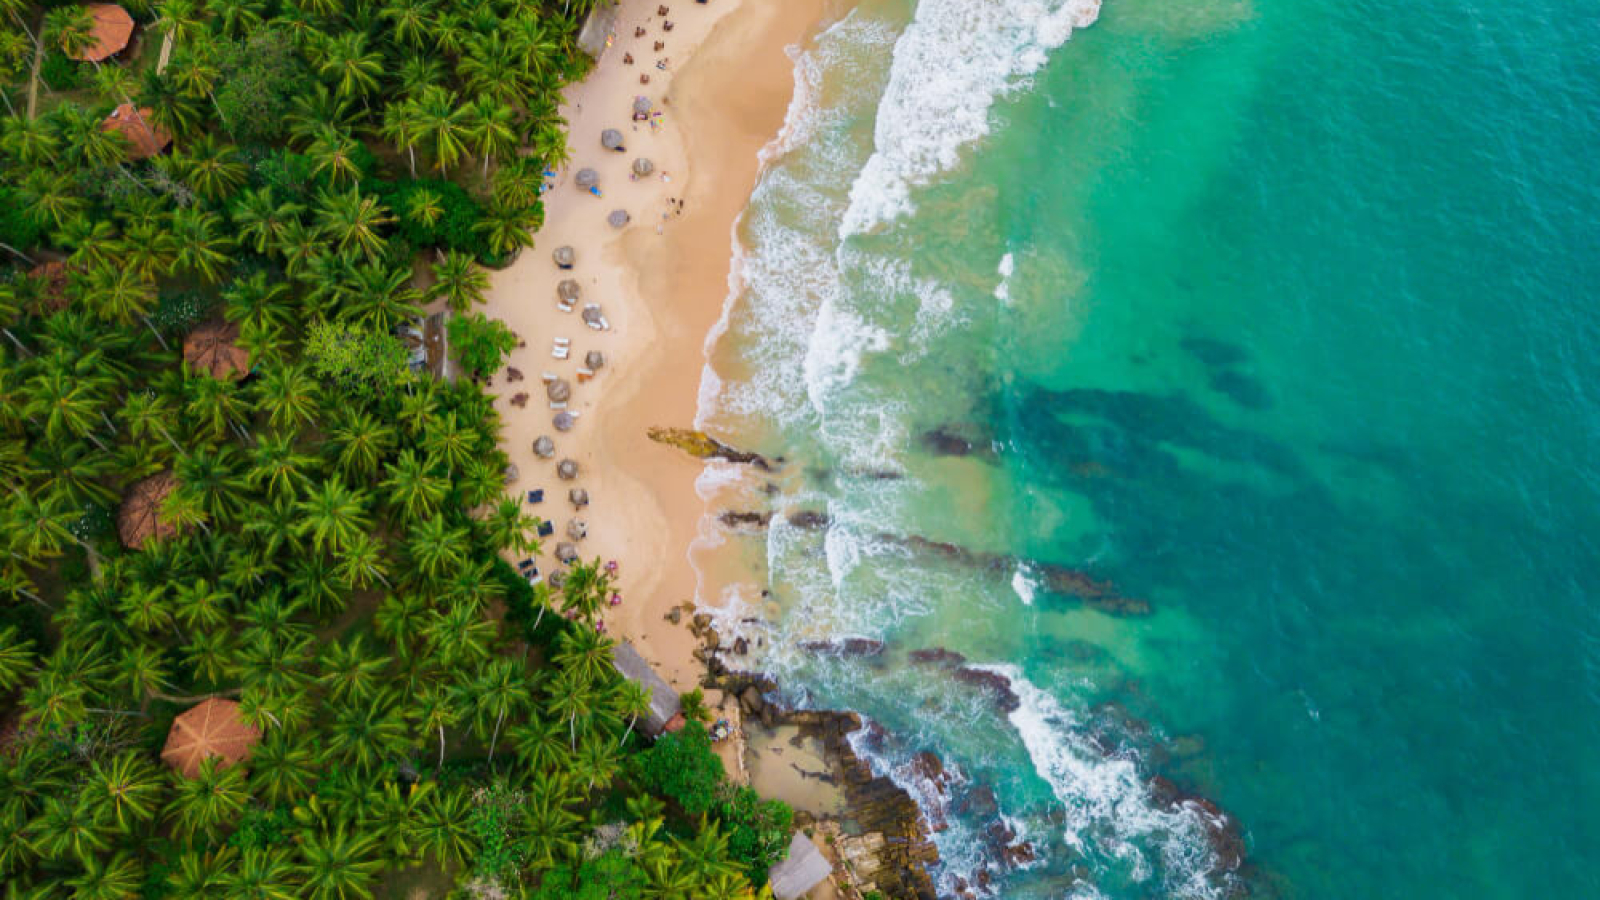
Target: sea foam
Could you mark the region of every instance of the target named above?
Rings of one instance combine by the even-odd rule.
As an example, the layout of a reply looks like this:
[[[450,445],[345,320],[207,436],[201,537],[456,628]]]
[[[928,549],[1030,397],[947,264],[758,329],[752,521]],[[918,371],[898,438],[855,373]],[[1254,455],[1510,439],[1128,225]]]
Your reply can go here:
[[[840,225],[840,238],[869,233],[912,210],[911,189],[958,165],[962,149],[990,133],[990,110],[998,97],[1018,86],[1047,62],[1049,52],[1064,43],[1074,29],[1090,26],[1098,16],[1100,0],[1003,0],[997,3],[968,0],[920,0],[914,20],[895,44],[889,83],[877,112],[874,153],[851,187],[849,207]]]

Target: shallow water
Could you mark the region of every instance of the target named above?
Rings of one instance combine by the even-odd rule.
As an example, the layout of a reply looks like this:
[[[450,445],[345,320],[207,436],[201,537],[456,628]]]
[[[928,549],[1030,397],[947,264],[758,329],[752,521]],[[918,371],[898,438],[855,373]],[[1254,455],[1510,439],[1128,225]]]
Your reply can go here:
[[[1077,32],[1061,0],[868,0],[799,56],[797,102],[740,229],[742,284],[716,342],[701,414],[710,427],[786,459],[771,531],[746,541],[765,561],[771,589],[764,659],[798,701],[858,709],[888,730],[878,758],[912,785],[906,760],[930,748],[963,774],[940,843],[947,885],[985,863],[986,787],[1008,823],[1042,851],[1043,861],[997,877],[1002,897],[1216,897],[1236,888],[1289,897],[1600,897],[1600,831],[1587,818],[1600,793],[1592,749],[1600,737],[1600,616],[1587,588],[1600,568],[1594,455],[1600,314],[1592,300],[1600,202],[1585,159],[1597,135],[1597,14],[1541,2],[1503,5],[1111,0],[1094,26]],[[1224,876],[1197,808],[1167,804],[1153,777],[1214,801],[1244,827],[1250,865]],[[1016,710],[908,652],[943,647],[1011,680]],[[800,642],[850,634],[888,642],[878,657],[819,656]],[[1103,587],[1052,592],[1049,565],[1079,573]],[[783,513],[825,512],[827,527],[787,525]],[[1149,603],[1143,607],[1085,601],[1092,590]]]

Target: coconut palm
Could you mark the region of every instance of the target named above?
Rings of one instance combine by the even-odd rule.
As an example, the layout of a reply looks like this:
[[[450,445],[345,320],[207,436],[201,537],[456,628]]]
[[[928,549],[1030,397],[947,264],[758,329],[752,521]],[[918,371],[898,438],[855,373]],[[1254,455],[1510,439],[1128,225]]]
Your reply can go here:
[[[81,864],[91,863],[97,855],[108,848],[111,836],[110,822],[103,813],[97,814],[91,800],[83,797],[53,796],[45,800],[41,814],[31,820],[20,836],[36,854],[46,860],[62,862],[74,860]]]
[[[413,48],[423,48],[431,35],[433,16],[436,6],[431,0],[389,0],[378,13],[379,18],[388,24],[397,43]]]
[[[60,142],[55,132],[46,120],[26,117],[13,117],[0,122],[0,150],[23,166],[36,167],[54,160],[60,148]]]
[[[488,732],[489,740],[488,759],[492,762],[500,733],[506,719],[528,706],[530,699],[521,666],[514,660],[500,656],[492,660],[479,674],[472,686],[474,701],[474,725],[480,736]]]
[[[94,33],[94,20],[86,6],[64,6],[53,9],[46,13],[42,35],[45,41],[68,56],[81,57],[98,43]]]
[[[422,297],[411,285],[410,269],[376,263],[356,266],[351,274],[351,289],[354,296],[345,306],[342,317],[379,332],[388,332],[401,323],[419,317],[421,312],[418,302]]]
[[[354,187],[346,191],[324,191],[318,194],[317,221],[323,232],[339,249],[363,253],[369,261],[377,258],[387,244],[379,229],[393,221],[387,209],[375,197],[363,195]]]
[[[469,790],[463,787],[433,790],[425,797],[415,821],[411,826],[412,836],[418,847],[442,867],[461,866],[475,849],[472,827],[473,811]]]
[[[257,409],[267,414],[269,425],[275,429],[291,432],[315,422],[320,412],[321,392],[318,383],[302,363],[273,369],[260,378],[256,387]]]
[[[245,849],[239,856],[236,864],[223,873],[224,900],[296,900],[299,896],[299,879],[286,851],[275,848]]]
[[[565,631],[557,640],[557,649],[554,660],[567,674],[591,683],[603,683],[614,671],[611,654],[615,641],[591,628],[580,625]]]
[[[375,632],[390,643],[403,659],[411,654],[413,641],[420,637],[430,611],[427,599],[421,595],[409,592],[387,594],[374,612],[373,625]]]
[[[109,819],[125,832],[153,818],[159,810],[159,802],[163,786],[159,771],[142,754],[131,750],[122,752],[111,758],[95,760],[91,765],[89,778],[84,789],[84,795],[97,805],[104,808]]]
[[[354,698],[333,707],[333,719],[328,728],[323,754],[325,762],[352,766],[359,771],[368,772],[387,759],[404,755],[411,746],[408,727],[404,717],[396,706],[394,693],[385,689],[376,691],[369,697],[362,699]]]
[[[347,130],[324,124],[313,135],[306,152],[313,164],[313,173],[326,178],[336,188],[355,184],[361,176],[358,153],[360,146]]]
[[[416,98],[407,102],[405,108],[412,121],[412,133],[417,134],[417,143],[426,150],[437,170],[451,169],[466,153],[470,121],[470,115],[454,93],[437,86],[428,86]]]
[[[393,428],[368,413],[358,411],[344,415],[329,432],[328,445],[334,456],[334,462],[341,472],[352,478],[369,478],[378,472],[382,462],[393,449],[396,439]]]
[[[533,785],[523,806],[524,847],[529,863],[546,868],[577,853],[579,845],[581,818],[568,808],[574,800],[560,777],[551,777]]]
[[[330,550],[336,553],[353,542],[358,535],[366,533],[372,527],[361,494],[345,486],[340,478],[332,478],[313,488],[306,498],[296,506],[303,519],[296,530],[300,536],[310,535],[313,548],[319,551]]]
[[[227,254],[232,247],[232,240],[226,236],[223,220],[215,214],[192,206],[178,208],[172,215],[170,223],[171,235],[175,242],[173,260],[176,271],[193,275],[208,283],[219,281],[230,261]]]
[[[280,729],[268,731],[263,741],[251,752],[249,781],[252,794],[270,803],[291,802],[308,794],[316,782],[317,770],[315,755],[301,736],[287,733]]]
[[[31,671],[35,661],[32,641],[22,639],[14,626],[0,627],[0,694],[6,694],[21,683]]]
[[[479,451],[480,435],[471,425],[463,421],[456,412],[448,412],[430,419],[423,441],[424,447],[430,456],[440,460],[449,471],[460,471]]]
[[[163,158],[165,166],[174,174],[186,181],[198,196],[208,201],[216,203],[229,196],[245,182],[249,169],[239,158],[238,150],[231,145],[218,142],[214,136],[208,134],[190,143],[170,156]]]
[[[18,189],[17,197],[27,211],[30,218],[58,229],[85,209],[85,201],[78,195],[71,177],[66,174],[39,169],[31,169],[23,177]]]
[[[238,818],[249,798],[244,769],[238,766],[226,766],[218,757],[208,757],[202,762],[196,775],[190,778],[174,772],[174,797],[167,805],[166,811],[176,833],[185,836],[202,835],[212,839]]]
[[[469,107],[469,118],[467,126],[467,139],[474,152],[482,161],[484,179],[488,179],[490,162],[495,159],[512,156],[517,146],[514,109],[505,100],[485,94],[479,96]]]
[[[289,223],[298,221],[305,208],[298,204],[290,202],[278,203],[271,186],[242,191],[234,202],[229,213],[242,243],[258,253],[266,253],[270,247],[275,249],[279,244]]]
[[[615,712],[620,717],[626,717],[628,721],[624,734],[619,740],[618,747],[624,745],[632,733],[639,717],[648,714],[651,709],[651,695],[649,690],[642,685],[626,679],[619,679],[610,693],[610,701]]]
[[[395,460],[386,467],[388,478],[380,485],[385,491],[386,503],[400,512],[400,522],[414,522],[429,517],[436,511],[447,495],[450,485],[449,479],[436,474],[431,458],[419,456],[415,450],[408,448],[401,451]]]
[[[315,51],[317,71],[334,89],[338,96],[361,98],[377,91],[383,68],[383,56],[367,48],[367,35],[357,30],[329,37]]]
[[[464,604],[457,604],[435,612],[424,628],[423,634],[430,651],[445,669],[465,669],[481,664],[490,654],[490,643],[497,632],[492,622],[487,621],[473,608]]]
[[[122,900],[136,895],[144,880],[144,869],[135,858],[125,851],[119,851],[107,858],[93,857],[83,862],[83,871],[65,882],[74,890],[72,896],[78,900]]]
[[[533,242],[532,233],[543,225],[543,208],[494,203],[473,229],[482,234],[491,252],[499,257],[530,246]]]
[[[294,498],[310,486],[310,477],[319,469],[319,460],[298,450],[291,435],[275,432],[269,432],[261,436],[256,446],[249,451],[251,464],[244,478],[253,488],[265,490],[269,498],[276,501]],[[266,527],[278,520],[272,516],[273,508],[257,509],[257,515],[251,518],[251,522],[264,522],[258,527],[269,541],[268,547],[274,549],[284,534]],[[262,512],[270,514],[263,519]]]
[[[474,303],[485,303],[484,291],[489,287],[489,278],[469,254],[454,250],[440,252],[431,268],[435,280],[430,295],[436,299],[444,299],[449,308],[457,312],[464,312]]]
[[[470,545],[468,533],[464,528],[455,527],[443,516],[424,519],[414,525],[409,531],[404,545],[406,553],[417,573],[426,578],[438,579],[443,577],[453,568],[462,564],[468,556]]]
[[[347,900],[372,897],[371,882],[383,865],[376,857],[377,841],[370,835],[347,836],[345,827],[341,822],[332,832],[321,830],[311,833],[300,845],[301,863],[297,869],[303,882],[303,896],[316,900]]]
[[[525,506],[514,498],[503,498],[493,506],[481,523],[490,546],[516,553],[537,552],[539,543],[535,535],[540,524],[539,518],[525,512]]]
[[[366,644],[363,636],[358,634],[348,642],[336,640],[330,642],[324,647],[319,660],[319,668],[322,673],[318,681],[331,701],[342,703],[367,700],[378,692],[391,661],[386,657],[375,655]]]

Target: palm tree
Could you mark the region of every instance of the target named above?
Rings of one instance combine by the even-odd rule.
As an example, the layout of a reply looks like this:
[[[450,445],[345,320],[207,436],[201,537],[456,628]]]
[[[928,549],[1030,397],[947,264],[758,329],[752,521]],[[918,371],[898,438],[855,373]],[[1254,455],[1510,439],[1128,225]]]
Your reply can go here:
[[[205,6],[223,35],[234,38],[241,38],[251,33],[263,23],[266,5],[256,0],[206,0]]]
[[[566,630],[558,639],[554,661],[566,672],[589,683],[601,683],[614,672],[611,652],[615,644],[613,640],[591,628],[580,626]]]
[[[503,256],[530,246],[533,242],[532,233],[543,225],[543,207],[526,207],[494,203],[480,221],[474,225],[474,229],[482,234],[491,252],[497,256]]]
[[[511,106],[503,100],[486,94],[478,97],[469,107],[469,120],[467,128],[467,137],[483,165],[483,179],[488,180],[490,160],[509,156],[515,152],[517,141],[515,129],[515,114]]]
[[[347,130],[324,125],[314,133],[306,152],[313,162],[313,173],[320,176],[324,175],[335,188],[343,187],[347,183],[354,185],[361,177],[358,153],[360,146]]]
[[[421,635],[430,610],[427,599],[419,594],[408,592],[399,592],[386,595],[374,612],[373,627],[377,634],[388,641],[404,659],[411,654],[413,641]]]
[[[390,0],[378,13],[379,18],[388,23],[397,42],[412,48],[423,48],[432,32],[432,21],[435,5],[431,0]]]
[[[514,553],[536,552],[540,544],[535,536],[541,519],[525,512],[525,506],[514,498],[504,498],[495,504],[481,523],[490,545],[497,549],[509,550]]]
[[[360,494],[346,487],[341,479],[336,477],[323,482],[311,491],[305,500],[296,505],[303,519],[295,531],[301,535],[310,534],[313,548],[319,551],[326,549],[336,553],[348,546],[360,535],[370,530],[371,522]]]
[[[174,773],[175,795],[166,808],[176,832],[184,836],[202,835],[213,839],[228,825],[236,821],[249,799],[244,768],[237,766],[225,766],[219,758],[209,757],[203,761],[195,776],[190,778]]]
[[[84,860],[84,870],[66,882],[73,890],[72,896],[81,900],[120,900],[136,896],[144,880],[143,868],[135,858],[125,851],[118,851],[106,859],[96,857]]]
[[[170,226],[172,236],[175,240],[174,265],[177,271],[192,274],[209,284],[220,280],[224,270],[231,262],[227,254],[232,245],[232,240],[225,236],[223,222],[216,214],[192,206],[179,208],[172,214]]]
[[[244,850],[235,866],[223,873],[224,900],[296,900],[299,895],[298,877],[285,851],[274,848],[259,849],[254,848]]]
[[[219,143],[214,136],[207,134],[168,157],[163,157],[164,164],[185,180],[198,196],[215,204],[228,196],[245,182],[249,169],[239,158],[237,149],[231,145]]]
[[[14,626],[0,627],[0,695],[8,694],[15,687],[32,671],[35,661],[32,641],[22,639]]]
[[[328,38],[320,46],[316,55],[322,57],[316,63],[318,74],[331,83],[339,96],[361,98],[376,91],[383,68],[383,58],[380,53],[369,51],[366,44],[367,36],[364,32],[350,31]]]
[[[381,860],[375,858],[376,840],[370,835],[347,836],[344,824],[340,823],[332,833],[322,829],[312,833],[300,845],[302,863],[298,868],[303,884],[304,896],[314,900],[347,900],[373,897],[369,884],[382,866]]]
[[[522,808],[525,833],[523,843],[528,862],[539,868],[547,868],[577,852],[580,817],[567,808],[574,800],[560,776],[553,776],[533,785]]]
[[[46,798],[42,812],[29,823],[21,836],[35,853],[46,860],[59,861],[75,860],[82,864],[87,864],[108,847],[110,835],[109,823],[103,815],[97,815],[88,799],[80,797],[52,796]]]
[[[427,683],[416,699],[416,721],[421,731],[429,736],[438,735],[438,754],[437,767],[443,768],[446,746],[445,728],[457,725],[462,717],[457,693],[437,683]]]
[[[316,782],[317,763],[314,755],[302,736],[279,731],[269,731],[266,737],[252,752],[250,760],[250,785],[253,793],[270,803],[291,802],[308,794]]]
[[[470,544],[466,530],[452,527],[445,517],[440,516],[421,520],[409,530],[404,549],[417,572],[425,578],[438,579],[466,560]]]
[[[319,460],[315,457],[301,453],[296,448],[292,435],[270,432],[261,436],[257,444],[250,452],[251,465],[245,480],[254,488],[265,489],[268,496],[275,502],[292,499],[309,486],[311,474],[319,469]],[[261,523],[262,533],[269,537],[280,533],[266,529],[266,522],[278,521],[270,516],[265,521],[259,515],[251,521]]]
[[[172,271],[175,265],[178,251],[178,241],[167,229],[163,221],[147,221],[131,223],[127,226],[119,246],[119,260],[124,267],[136,272],[144,279],[153,280]]]
[[[357,411],[344,415],[330,431],[328,437],[329,448],[335,452],[335,461],[340,471],[352,478],[369,478],[377,473],[382,462],[392,449],[396,439],[393,428],[365,412]]]
[[[157,812],[162,786],[159,771],[141,754],[130,749],[108,759],[98,759],[91,764],[90,777],[85,787],[85,795],[104,808],[109,809],[109,817],[125,832],[153,818]]]
[[[78,58],[94,47],[97,41],[94,32],[94,20],[86,6],[65,6],[50,10],[45,16],[43,32],[44,39],[68,56]]]
[[[232,445],[220,445],[212,448],[201,446],[178,461],[176,468],[179,485],[174,493],[187,493],[195,498],[208,516],[219,522],[230,523],[236,520],[244,509],[243,498],[247,483],[240,471],[242,463],[238,452]]]
[[[470,798],[470,789],[463,785],[452,789],[433,790],[424,798],[419,815],[412,826],[415,842],[442,867],[461,866],[475,848],[472,826],[474,808]]]
[[[388,562],[383,552],[384,544],[372,535],[361,534],[342,551],[336,570],[339,576],[358,589],[368,589],[374,581],[388,586]]]
[[[430,86],[423,89],[419,96],[405,105],[413,122],[412,132],[418,136],[418,143],[427,148],[437,170],[452,168],[465,154],[470,115],[467,109],[460,104],[455,94],[437,86]]]
[[[616,684],[611,695],[612,704],[617,714],[628,718],[628,724],[623,736],[619,739],[618,746],[624,745],[634,729],[639,716],[649,714],[651,707],[651,695],[649,690],[642,685],[622,678]]]
[[[438,658],[439,664],[447,669],[465,668],[480,664],[489,657],[489,646],[496,633],[495,625],[481,617],[477,610],[465,604],[456,604],[442,611],[436,611],[423,630],[431,652]]]
[[[493,660],[481,671],[472,688],[475,700],[475,712],[474,723],[481,736],[489,721],[493,722],[487,759],[492,763],[500,732],[507,717],[527,707],[530,700],[520,665],[513,659],[500,657]]]
[[[66,174],[37,168],[28,171],[21,181],[17,195],[31,219],[59,229],[69,220],[84,210],[85,202],[77,193],[71,177]]]
[[[400,323],[418,317],[421,311],[417,303],[421,296],[411,285],[411,272],[409,268],[368,262],[353,269],[351,288],[354,294],[353,301],[347,304],[341,318],[348,319],[380,332],[388,332]]]
[[[611,579],[601,568],[599,559],[586,563],[580,562],[570,567],[566,581],[562,585],[562,611],[579,618],[582,622],[591,622],[603,607],[610,589]]]
[[[375,692],[368,699],[353,699],[335,706],[323,754],[325,761],[354,766],[358,771],[369,772],[386,759],[404,755],[411,745],[405,720],[396,707],[394,694],[386,688]]]
[[[426,457],[419,457],[415,450],[408,448],[401,451],[396,460],[386,467],[388,478],[381,483],[387,503],[391,508],[400,510],[400,522],[415,522],[431,516],[445,499],[450,486],[449,479],[435,474],[432,470],[432,460]]]
[[[279,367],[268,372],[260,379],[256,388],[258,409],[268,414],[269,425],[275,429],[292,432],[316,421],[320,411],[320,387],[303,363]]]
[[[489,287],[489,277],[475,262],[471,255],[456,250],[440,251],[431,268],[435,281],[431,293],[435,299],[444,299],[450,309],[456,312],[464,312],[474,303],[485,303],[484,291]]]
[[[306,210],[303,206],[291,202],[277,203],[271,186],[243,191],[231,207],[230,216],[243,243],[258,253],[266,253],[269,247],[276,250],[284,236],[285,230],[290,222],[300,222],[299,216]]]
[[[335,640],[326,645],[321,655],[319,682],[332,702],[347,703],[366,700],[376,693],[391,662],[389,658],[374,655],[365,643],[364,637],[358,634],[348,642]]]
[[[38,167],[55,159],[60,143],[52,127],[43,119],[20,117],[13,117],[0,122],[0,149],[20,164],[30,167]]]
[[[479,452],[479,435],[472,426],[461,421],[457,413],[452,411],[431,418],[423,437],[423,446],[430,455],[440,460],[450,472],[459,471]]]
[[[317,220],[324,233],[342,250],[361,251],[369,261],[378,258],[387,243],[378,230],[393,221],[386,208],[374,197],[361,195],[357,188],[353,187],[347,191],[339,192],[324,191],[320,193]]]

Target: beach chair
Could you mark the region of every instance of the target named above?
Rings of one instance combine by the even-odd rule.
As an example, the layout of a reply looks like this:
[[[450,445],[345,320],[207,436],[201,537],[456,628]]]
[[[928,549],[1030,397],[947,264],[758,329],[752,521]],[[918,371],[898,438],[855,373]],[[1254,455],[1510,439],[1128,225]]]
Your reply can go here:
[[[570,354],[570,339],[564,338],[556,338],[553,343],[552,356],[557,359],[564,360],[568,358]]]
[[[531,558],[526,558],[517,564],[518,571],[524,571],[534,566],[536,562]]]
[[[564,401],[551,401],[549,404],[549,408],[556,411],[565,410],[568,408],[568,402]]]
[[[524,573],[527,580],[531,585],[537,585],[540,580],[540,570],[536,567],[535,567]]]
[[[537,532],[539,537],[548,537],[554,534],[555,528],[554,523],[547,521],[542,521]]]
[[[536,489],[527,491],[527,504],[537,504],[542,503],[545,493],[543,489]]]

